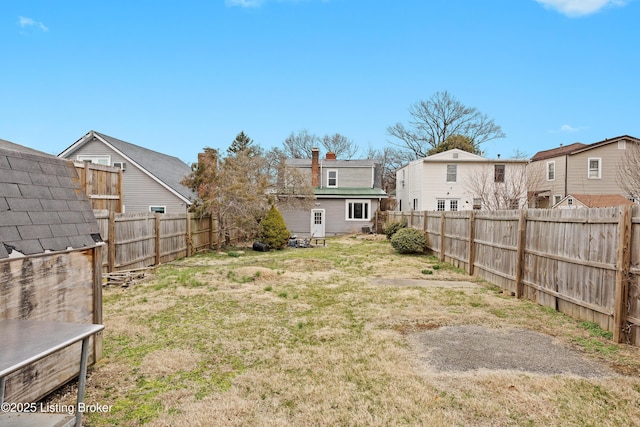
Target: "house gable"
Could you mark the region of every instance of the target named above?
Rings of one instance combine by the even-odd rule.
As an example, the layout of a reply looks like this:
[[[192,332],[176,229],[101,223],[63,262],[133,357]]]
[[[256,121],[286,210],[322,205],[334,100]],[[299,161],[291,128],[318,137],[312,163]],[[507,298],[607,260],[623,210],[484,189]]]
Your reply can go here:
[[[178,212],[183,212],[197,196],[187,187],[181,184],[182,179],[191,172],[190,166],[175,157],[167,155],[122,141],[94,131],[90,132],[60,154],[59,157],[76,159],[79,155],[89,157],[104,157],[110,165],[121,161],[125,166],[123,177],[125,198],[124,202],[128,206],[138,201],[137,211],[147,211],[150,204],[159,205],[171,204],[176,212],[177,206],[183,206]]]

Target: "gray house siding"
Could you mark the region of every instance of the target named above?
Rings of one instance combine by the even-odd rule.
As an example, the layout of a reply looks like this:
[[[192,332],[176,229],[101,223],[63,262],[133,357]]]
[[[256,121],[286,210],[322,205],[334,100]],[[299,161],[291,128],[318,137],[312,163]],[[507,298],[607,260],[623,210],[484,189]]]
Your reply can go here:
[[[362,232],[362,227],[368,227],[373,231],[375,214],[379,207],[379,201],[376,199],[359,199],[362,200],[370,200],[370,219],[367,221],[351,221],[346,219],[346,204],[348,199],[317,199],[316,203],[313,209],[323,209],[325,212],[325,235],[329,236],[343,234],[358,233]],[[284,210],[281,212],[291,234],[298,235],[306,235],[310,234],[311,222],[311,212],[300,210]]]
[[[172,214],[185,213],[188,207],[183,198],[179,197],[173,192],[155,179],[151,176],[149,171],[141,168],[118,152],[113,150],[94,135],[77,147],[64,153],[64,157],[73,160],[82,160],[83,156],[94,157],[106,156],[110,166],[117,162],[124,162],[126,166],[123,172],[123,206],[125,212],[149,212],[151,207],[163,207],[165,213]],[[142,157],[147,153],[152,153],[155,157],[164,155],[147,150],[142,152]],[[137,163],[142,163],[142,159],[133,159]],[[189,169],[188,165],[184,165],[185,171]],[[103,135],[100,137],[110,138]]]
[[[328,162],[321,163],[320,168],[322,175],[321,181],[320,183],[321,187],[328,187],[327,180],[329,171],[334,170],[338,172],[338,187],[352,187],[373,188],[373,173],[374,169],[371,167],[350,167],[334,166],[330,161]]]

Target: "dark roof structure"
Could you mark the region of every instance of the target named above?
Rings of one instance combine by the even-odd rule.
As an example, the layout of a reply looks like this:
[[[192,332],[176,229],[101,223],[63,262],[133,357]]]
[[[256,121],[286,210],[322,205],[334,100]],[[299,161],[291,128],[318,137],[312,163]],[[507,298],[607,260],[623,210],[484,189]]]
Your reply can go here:
[[[197,194],[193,192],[187,187],[181,184],[182,179],[191,173],[191,167],[177,157],[171,156],[136,145],[109,136],[92,130],[58,156],[67,155],[74,151],[83,144],[91,140],[93,136],[110,146],[124,157],[170,189],[180,197],[184,199],[185,203],[190,204],[197,198]]]
[[[0,259],[38,254],[53,251],[94,247],[101,240],[97,223],[90,203],[80,184],[78,175],[72,162],[50,156],[16,144],[10,143],[0,146]]]
[[[535,154],[531,159],[531,161],[537,161],[560,156],[571,154],[573,152],[582,148],[587,147],[587,145],[582,143],[577,142],[566,146],[562,146],[557,148],[541,151]]]

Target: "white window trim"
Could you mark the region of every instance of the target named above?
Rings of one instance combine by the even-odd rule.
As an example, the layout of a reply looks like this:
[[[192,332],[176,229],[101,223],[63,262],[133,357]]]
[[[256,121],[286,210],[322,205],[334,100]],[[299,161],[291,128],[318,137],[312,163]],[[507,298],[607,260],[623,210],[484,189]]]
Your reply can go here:
[[[337,188],[338,186],[338,170],[336,169],[327,169],[327,173],[326,178],[327,178],[326,187],[329,188]],[[329,184],[330,178],[330,174],[333,172],[335,172],[335,185],[331,185]]]
[[[367,199],[345,199],[345,221],[370,221],[372,216],[371,209],[371,201]],[[354,203],[360,203],[368,205],[366,212],[368,216],[365,218],[349,218],[349,205]]]
[[[563,196],[561,195],[553,195],[553,201],[552,206],[554,206],[560,202],[561,201],[562,201]]]
[[[602,175],[602,159],[600,158],[588,158],[587,167],[587,178],[590,179],[601,179]],[[591,162],[593,161],[597,161],[598,163],[597,176],[591,176]]]
[[[449,183],[453,183],[457,182],[457,164],[449,164],[447,165],[446,166],[446,182]],[[449,167],[453,166],[455,169],[454,179],[453,180],[449,180]]]
[[[546,164],[546,180],[549,181],[555,181],[556,174],[555,161],[548,161]],[[549,178],[549,166],[552,165],[553,165],[553,178]]]
[[[620,140],[622,141],[618,141],[618,149],[621,150],[625,150],[626,148],[626,141],[624,140]]]
[[[159,213],[161,212],[154,212],[153,209],[154,208],[159,208],[163,209],[163,211],[162,213],[166,213],[166,206],[156,205],[153,205],[149,206],[149,212],[155,213]]]
[[[81,162],[89,161],[92,163],[99,164],[107,166],[111,166],[111,156],[109,155],[78,155],[77,154],[76,159]],[[105,162],[100,162],[100,160],[104,161]]]

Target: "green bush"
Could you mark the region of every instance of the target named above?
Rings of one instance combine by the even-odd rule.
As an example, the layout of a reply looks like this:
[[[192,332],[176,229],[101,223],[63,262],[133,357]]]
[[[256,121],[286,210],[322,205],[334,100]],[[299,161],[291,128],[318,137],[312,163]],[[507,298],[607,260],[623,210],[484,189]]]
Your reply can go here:
[[[427,243],[425,235],[422,231],[412,228],[402,228],[395,233],[391,239],[391,244],[396,251],[402,254],[420,253],[425,251]]]
[[[287,245],[290,234],[283,218],[279,211],[273,205],[259,224],[258,240],[273,249],[281,249]]]
[[[386,235],[387,239],[391,240],[391,239],[396,232],[401,229],[406,228],[408,224],[406,220],[402,220],[404,221],[395,221],[390,223],[385,226],[383,231]]]

